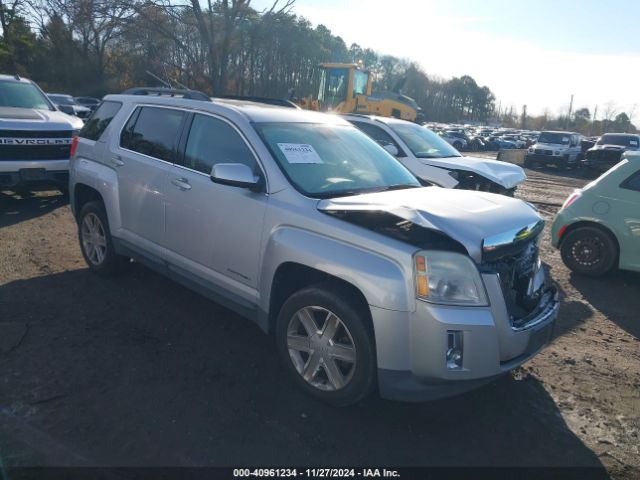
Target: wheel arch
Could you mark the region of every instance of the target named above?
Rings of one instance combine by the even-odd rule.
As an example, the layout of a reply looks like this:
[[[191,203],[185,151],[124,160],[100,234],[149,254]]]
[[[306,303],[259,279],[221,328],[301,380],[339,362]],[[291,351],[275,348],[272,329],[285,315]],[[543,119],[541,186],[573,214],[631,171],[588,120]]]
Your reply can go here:
[[[350,282],[321,270],[295,262],[285,262],[280,264],[274,273],[269,301],[268,324],[268,332],[273,334],[278,315],[283,305],[290,296],[296,292],[313,285],[326,285],[337,293],[348,298],[354,302],[356,308],[362,312],[364,320],[373,331],[373,324],[370,309],[365,296],[359,288]]]
[[[558,243],[558,248],[562,248],[562,245],[567,235],[567,234],[580,228],[587,227],[595,228],[603,232],[611,237],[614,242],[616,246],[616,253],[619,258],[620,252],[620,243],[616,235],[610,228],[603,224],[599,222],[591,220],[579,220],[579,221],[569,224],[562,233]]]
[[[74,186],[73,199],[75,222],[79,221],[79,214],[85,204],[92,201],[101,201],[104,205],[104,199],[98,190],[84,183],[79,183]]]

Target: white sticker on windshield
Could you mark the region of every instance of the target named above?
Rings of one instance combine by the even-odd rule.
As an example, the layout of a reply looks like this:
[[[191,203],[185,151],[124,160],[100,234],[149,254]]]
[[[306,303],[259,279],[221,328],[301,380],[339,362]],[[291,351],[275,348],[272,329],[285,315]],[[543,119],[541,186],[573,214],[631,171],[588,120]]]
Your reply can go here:
[[[634,140],[630,140],[630,142],[629,142],[631,146],[638,146],[638,142]]]
[[[278,146],[285,156],[287,161],[292,164],[323,164],[322,160],[311,145],[307,144],[281,143],[277,143]]]
[[[570,139],[568,138],[570,137],[563,137],[562,140],[563,143],[568,143]]]

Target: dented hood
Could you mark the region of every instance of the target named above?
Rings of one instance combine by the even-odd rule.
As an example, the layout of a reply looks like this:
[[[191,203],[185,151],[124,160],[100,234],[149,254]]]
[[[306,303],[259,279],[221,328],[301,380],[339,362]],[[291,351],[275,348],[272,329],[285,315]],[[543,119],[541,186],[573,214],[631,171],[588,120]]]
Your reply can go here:
[[[462,156],[464,157],[426,158],[419,158],[420,162],[428,165],[455,170],[467,170],[482,176],[498,184],[507,189],[514,188],[526,179],[526,175],[523,169],[517,165],[500,161],[474,157]]]
[[[541,225],[542,218],[532,206],[520,200],[501,195],[482,192],[428,187],[416,188],[320,200],[317,209],[327,212],[379,212],[392,215],[427,229],[443,233],[463,245],[474,260],[478,262],[482,261],[483,243],[501,246],[522,238],[522,232],[534,225]]]

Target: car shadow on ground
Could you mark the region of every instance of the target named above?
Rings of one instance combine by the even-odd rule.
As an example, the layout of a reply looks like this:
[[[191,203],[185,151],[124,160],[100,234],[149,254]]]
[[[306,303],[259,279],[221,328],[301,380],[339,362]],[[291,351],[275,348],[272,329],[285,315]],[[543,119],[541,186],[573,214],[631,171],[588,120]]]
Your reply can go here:
[[[7,191],[0,191],[0,228],[10,226],[23,221],[45,215],[62,206],[68,205],[68,197],[57,191],[47,191],[45,195],[42,195],[37,192],[16,192],[5,190]]]
[[[279,364],[271,339],[251,323],[218,305],[135,264],[127,274],[111,279],[98,278],[85,269],[12,282],[0,287],[0,332],[10,324],[26,325],[24,337],[0,357],[3,380],[0,384],[0,410],[37,427],[95,464],[124,466],[147,465],[303,465],[330,466],[334,465],[579,466],[593,467],[599,478],[608,478],[597,456],[568,428],[552,398],[534,377],[507,376],[484,388],[453,398],[427,403],[397,403],[373,397],[358,405],[338,410],[315,401],[293,387]],[[19,457],[5,456],[5,464],[19,463]]]
[[[561,284],[557,282],[553,282],[559,293],[560,305],[560,312],[558,316],[554,327],[553,336],[555,338],[559,337],[579,328],[584,328],[585,323],[593,316],[593,309],[586,303],[575,300],[569,300]],[[545,263],[548,278],[552,278],[552,274],[549,266]]]
[[[604,277],[594,278],[578,275],[574,273],[570,274],[569,281],[589,302],[595,308],[605,316],[634,337],[640,340],[640,322],[637,317],[640,310],[640,297],[638,293],[640,285],[640,273],[620,270],[611,273]],[[603,282],[607,284],[607,288],[603,288]]]

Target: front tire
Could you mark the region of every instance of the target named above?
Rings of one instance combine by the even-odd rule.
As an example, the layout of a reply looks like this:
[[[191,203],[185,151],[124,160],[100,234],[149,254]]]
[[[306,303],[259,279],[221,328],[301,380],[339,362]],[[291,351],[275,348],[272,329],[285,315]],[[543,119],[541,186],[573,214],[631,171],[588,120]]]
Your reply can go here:
[[[278,316],[275,335],[278,353],[291,379],[302,389],[316,398],[335,406],[347,406],[358,402],[370,394],[375,386],[376,366],[373,332],[368,323],[367,312],[350,301],[330,285],[322,284],[305,288],[295,293],[285,302]]]
[[[616,264],[618,256],[618,249],[616,241],[611,234],[597,227],[581,227],[567,233],[565,237],[562,241],[560,250],[562,259],[566,266],[576,273],[587,276],[600,276],[605,274],[612,270]]]
[[[83,257],[91,270],[95,273],[102,276],[110,276],[120,272],[124,269],[129,259],[117,254],[113,245],[106,213],[103,203],[96,201],[86,203],[82,208],[78,218],[78,232],[80,245]]]

